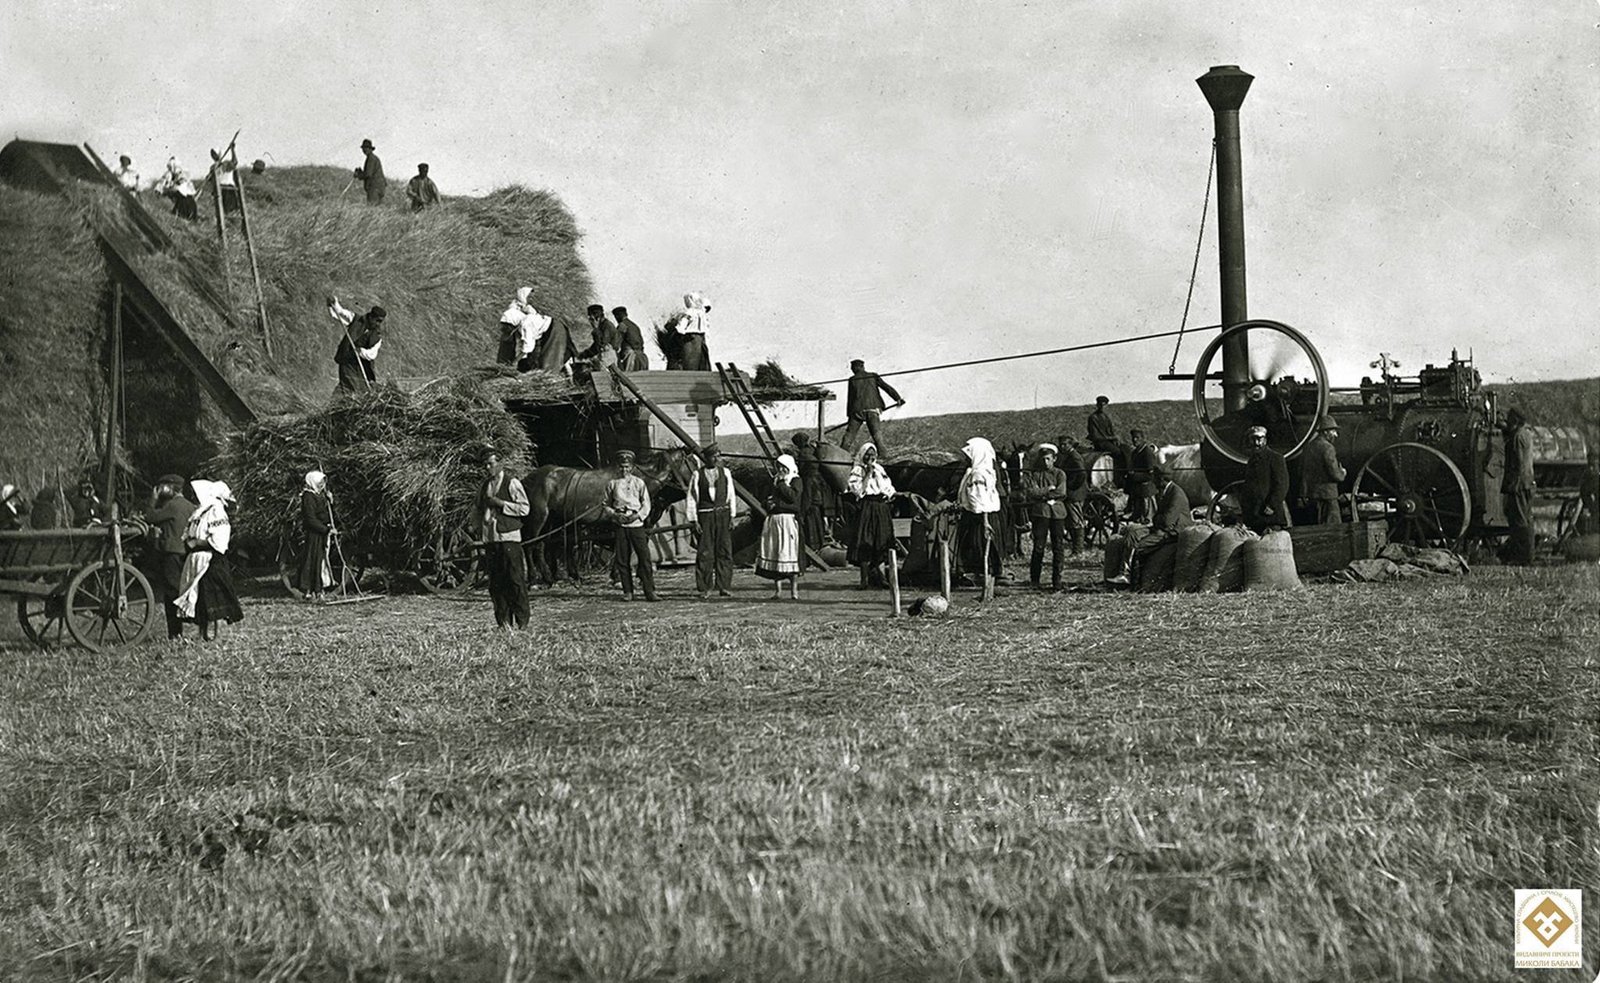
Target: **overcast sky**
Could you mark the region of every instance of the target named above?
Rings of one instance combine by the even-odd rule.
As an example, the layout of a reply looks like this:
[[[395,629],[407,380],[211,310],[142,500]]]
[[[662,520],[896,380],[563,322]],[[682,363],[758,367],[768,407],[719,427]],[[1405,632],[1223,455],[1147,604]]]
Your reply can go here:
[[[172,152],[196,166],[237,128],[245,159],[356,165],[363,136],[375,140],[390,177],[407,177],[425,159],[445,193],[481,192],[512,181],[557,191],[576,213],[601,301],[655,317],[689,288],[713,299],[712,355],[750,365],[771,356],[800,379],[842,377],[852,355],[885,370],[1174,329],[1182,316],[1206,177],[1213,118],[1193,80],[1213,64],[1235,63],[1257,77],[1242,113],[1250,314],[1287,321],[1312,337],[1337,384],[1352,384],[1381,349],[1413,368],[1471,350],[1490,381],[1600,375],[1600,181],[1595,157],[1600,126],[1600,4],[1586,3],[1198,2],[688,2],[654,5],[476,0],[381,5],[375,0],[279,0],[258,4],[132,0],[7,0],[0,8],[4,133],[92,144],[105,155],[129,152],[149,177]],[[1084,402],[1102,390],[1116,400],[1186,396],[1184,386],[1156,381],[1173,355],[1168,341],[895,379],[917,413]],[[1219,317],[1213,210],[1190,324]],[[1179,369],[1192,368],[1205,336],[1186,343]],[[504,306],[499,296],[483,298],[486,320]]]

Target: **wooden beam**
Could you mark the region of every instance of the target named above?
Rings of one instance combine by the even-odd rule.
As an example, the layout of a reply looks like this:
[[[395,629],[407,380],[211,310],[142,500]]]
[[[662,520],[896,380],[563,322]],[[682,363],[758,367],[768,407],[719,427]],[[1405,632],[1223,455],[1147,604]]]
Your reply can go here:
[[[247,209],[243,178],[236,165],[234,171],[234,175],[241,213],[241,231],[246,244],[253,280],[259,320],[259,329],[265,352],[269,358],[273,357],[273,349],[256,253],[253,243]]]

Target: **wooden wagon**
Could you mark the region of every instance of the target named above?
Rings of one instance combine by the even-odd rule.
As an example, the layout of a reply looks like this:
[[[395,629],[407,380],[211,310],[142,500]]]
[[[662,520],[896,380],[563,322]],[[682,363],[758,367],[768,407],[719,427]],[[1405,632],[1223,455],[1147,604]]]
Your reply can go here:
[[[162,607],[146,577],[124,555],[125,542],[143,535],[148,527],[136,522],[119,522],[85,529],[62,529],[0,532],[0,593],[16,597],[18,621],[27,639],[42,647],[60,646],[67,638],[92,651],[120,651],[144,640]]]

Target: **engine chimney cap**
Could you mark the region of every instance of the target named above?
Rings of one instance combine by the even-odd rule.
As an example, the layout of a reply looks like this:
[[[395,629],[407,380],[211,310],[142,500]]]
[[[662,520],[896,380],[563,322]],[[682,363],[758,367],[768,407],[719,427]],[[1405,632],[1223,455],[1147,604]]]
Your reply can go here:
[[[1213,67],[1196,81],[1214,112],[1236,111],[1240,108],[1254,76],[1240,70],[1237,65],[1222,65]]]

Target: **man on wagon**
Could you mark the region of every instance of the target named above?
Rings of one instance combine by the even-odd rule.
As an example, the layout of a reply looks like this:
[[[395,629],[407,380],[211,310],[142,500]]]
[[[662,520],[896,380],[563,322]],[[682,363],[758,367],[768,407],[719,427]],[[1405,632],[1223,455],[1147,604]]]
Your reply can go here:
[[[853,359],[850,364],[852,374],[848,382],[847,397],[847,410],[848,424],[843,444],[847,449],[853,448],[861,427],[865,425],[872,443],[877,447],[880,458],[884,455],[884,446],[880,436],[881,416],[886,407],[879,392],[885,393],[895,401],[889,409],[903,405],[905,401],[895,389],[877,374],[866,371],[863,359]]]
[[[1096,408],[1087,419],[1087,439],[1094,450],[1116,454],[1121,449],[1116,434],[1116,426],[1114,420],[1106,410],[1109,400],[1106,395],[1098,395],[1096,399]]]

